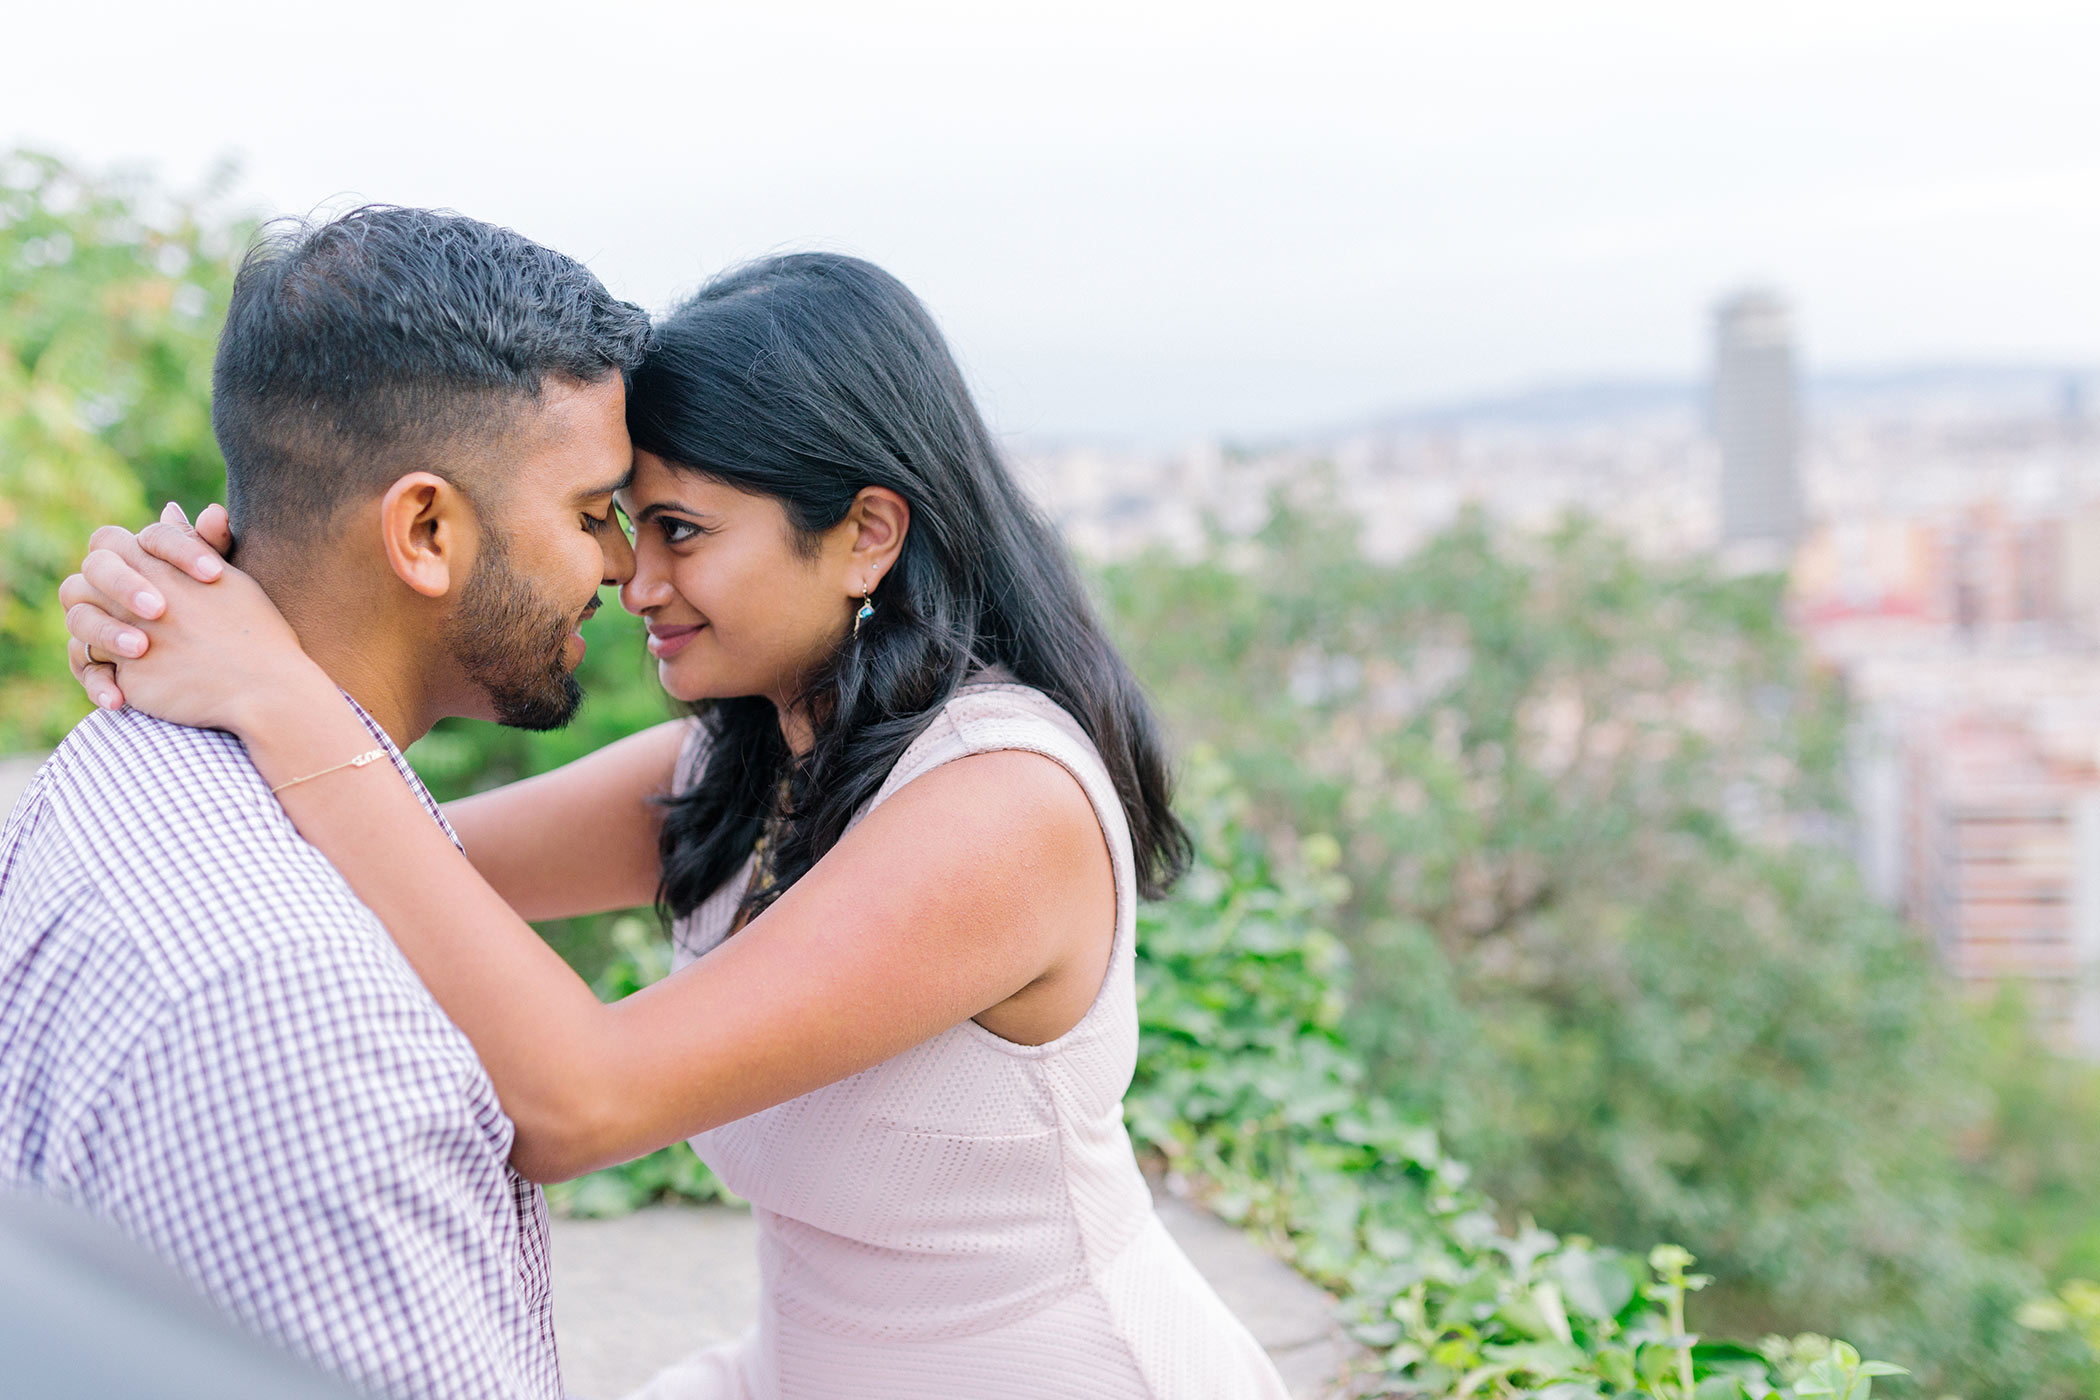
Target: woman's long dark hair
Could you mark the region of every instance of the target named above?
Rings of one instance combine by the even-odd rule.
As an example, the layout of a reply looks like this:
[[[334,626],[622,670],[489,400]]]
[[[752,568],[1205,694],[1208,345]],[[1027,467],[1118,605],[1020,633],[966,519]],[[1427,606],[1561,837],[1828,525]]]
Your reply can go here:
[[[912,515],[899,558],[875,591],[876,613],[814,679],[803,701],[814,726],[814,747],[796,762],[784,744],[773,703],[757,696],[696,705],[713,744],[694,787],[671,798],[662,832],[660,905],[682,917],[735,875],[772,817],[767,858],[772,884],[747,902],[752,913],[792,884],[831,848],[943,704],[974,671],[996,665],[1067,709],[1097,746],[1130,822],[1140,893],[1159,898],[1188,865],[1190,840],[1171,808],[1170,776],[1157,725],[1132,674],[1105,636],[1058,535],[1013,481],[930,314],[900,282],[867,262],[841,255],[799,254],[767,259],[717,276],[659,325],[657,343],[634,374],[627,416],[635,445],[682,469],[782,502],[791,525],[807,537],[837,525],[864,487],[888,487],[907,501]]]

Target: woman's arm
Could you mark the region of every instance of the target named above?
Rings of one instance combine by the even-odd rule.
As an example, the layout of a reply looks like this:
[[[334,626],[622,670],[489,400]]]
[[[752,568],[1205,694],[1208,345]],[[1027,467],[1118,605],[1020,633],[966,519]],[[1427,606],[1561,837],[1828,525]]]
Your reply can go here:
[[[1076,781],[1049,758],[1003,751],[957,760],[906,786],[878,808],[769,909],[719,949],[660,983],[611,1005],[603,1004],[474,871],[385,764],[342,770],[286,788],[279,797],[304,836],[324,852],[386,925],[442,1006],[473,1042],[517,1128],[512,1161],[533,1180],[559,1180],[654,1149],[837,1081],[1047,982],[1098,987],[1115,908],[1109,861],[1097,820]],[[230,724],[273,785],[340,762],[369,744],[368,734],[331,688],[310,681],[260,696]]]
[[[554,1181],[647,1151],[837,1081],[973,1017],[1010,1040],[1045,1041],[1075,1023],[1100,987],[1116,913],[1112,869],[1099,825],[1079,784],[1051,759],[1013,751],[978,755],[948,763],[889,797],[763,914],[719,949],[654,986],[609,1006],[601,1003],[442,834],[389,764],[346,765],[371,748],[371,735],[251,579],[234,567],[205,585],[134,551],[129,559],[166,598],[154,620],[128,619],[142,634],[138,655],[119,664],[126,701],[165,720],[233,730],[306,838],[322,850],[384,923],[438,1001],[474,1043],[517,1127],[512,1160],[530,1178]],[[88,586],[68,623],[77,639],[106,635],[115,603]]]
[[[694,721],[675,719],[636,733],[550,772],[447,804],[445,810],[476,870],[521,917],[530,920],[564,918],[646,905],[655,898],[659,874],[658,841],[662,823],[661,800],[672,792],[677,757]]]
[[[658,799],[668,794],[689,722],[671,721],[613,744],[563,768],[447,805],[446,814],[479,872],[523,918],[535,920],[571,917],[645,905],[655,898],[659,865],[655,851],[663,814]],[[97,643],[101,654],[128,662],[146,654],[149,639],[132,624],[164,615],[163,591],[145,574],[157,559],[203,584],[222,579],[232,535],[224,506],[207,505],[192,528],[172,502],[155,525],[137,535],[114,526],[97,529],[81,571],[61,585],[60,600],[68,609],[71,669],[97,705],[115,709],[126,703],[112,664],[87,662],[85,644]]]

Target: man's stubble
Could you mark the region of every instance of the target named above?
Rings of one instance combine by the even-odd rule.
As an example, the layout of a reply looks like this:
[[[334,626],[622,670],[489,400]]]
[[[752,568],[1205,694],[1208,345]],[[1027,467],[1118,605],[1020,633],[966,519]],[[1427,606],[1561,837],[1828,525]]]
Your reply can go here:
[[[579,709],[584,693],[566,663],[567,640],[578,623],[578,612],[547,601],[530,576],[514,567],[502,538],[484,526],[480,538],[477,565],[446,628],[445,641],[462,670],[490,699],[498,723],[533,732],[565,727]]]

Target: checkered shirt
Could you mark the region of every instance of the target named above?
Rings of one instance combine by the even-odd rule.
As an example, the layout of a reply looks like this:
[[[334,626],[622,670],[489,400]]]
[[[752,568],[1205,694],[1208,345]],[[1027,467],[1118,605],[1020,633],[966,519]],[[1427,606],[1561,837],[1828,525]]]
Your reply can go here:
[[[0,1183],[61,1198],[109,1220],[171,1261],[238,1320],[377,1394],[450,1399],[556,1400],[561,1393],[552,1326],[544,1200],[507,1166],[513,1129],[469,1043],[432,1000],[372,912],[296,830],[234,738],[121,711],[83,720],[34,778],[0,833]],[[358,712],[440,826],[444,819],[392,742]]]

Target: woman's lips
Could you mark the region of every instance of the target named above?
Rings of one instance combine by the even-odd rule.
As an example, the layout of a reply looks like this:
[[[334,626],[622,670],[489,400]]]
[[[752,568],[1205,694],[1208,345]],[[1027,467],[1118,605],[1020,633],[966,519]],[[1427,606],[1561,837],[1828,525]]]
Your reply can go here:
[[[682,650],[702,630],[704,625],[664,627],[651,626],[648,630],[647,648],[652,655],[660,660],[668,660]]]

